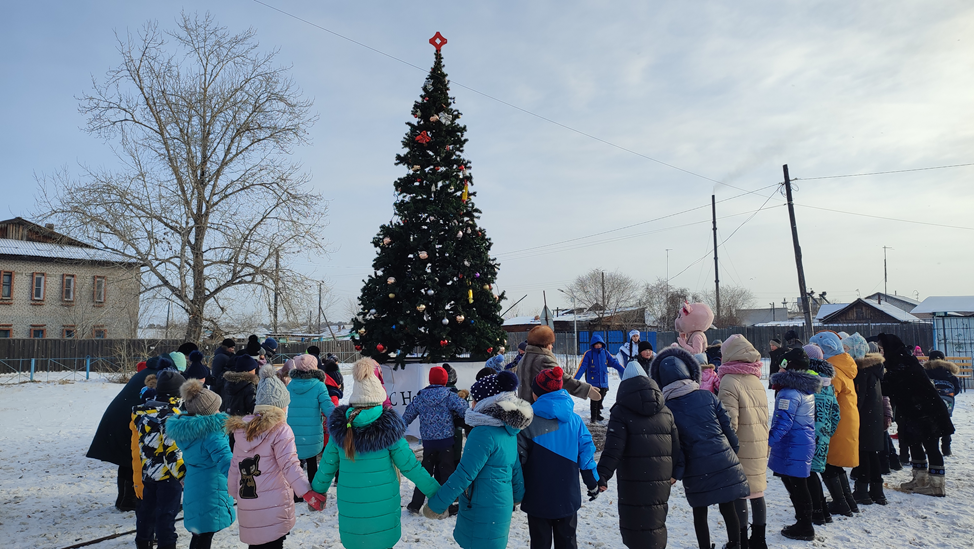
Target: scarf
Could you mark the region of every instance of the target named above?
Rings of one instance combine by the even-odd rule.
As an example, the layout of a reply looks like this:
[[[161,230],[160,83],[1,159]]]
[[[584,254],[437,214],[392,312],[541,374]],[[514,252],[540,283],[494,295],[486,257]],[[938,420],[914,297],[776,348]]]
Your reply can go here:
[[[469,410],[465,413],[464,418],[465,423],[472,428],[479,426],[494,426],[501,427],[505,425],[502,420],[483,413],[483,410],[497,402],[515,396],[512,391],[507,393],[500,393],[477,402],[473,410]]]
[[[665,401],[684,396],[699,389],[699,383],[689,379],[683,379],[670,383],[661,390]]]
[[[762,369],[762,362],[756,362],[750,363],[733,361],[722,363],[717,374],[719,378],[729,374],[749,375],[753,375],[759,378],[761,377]]]

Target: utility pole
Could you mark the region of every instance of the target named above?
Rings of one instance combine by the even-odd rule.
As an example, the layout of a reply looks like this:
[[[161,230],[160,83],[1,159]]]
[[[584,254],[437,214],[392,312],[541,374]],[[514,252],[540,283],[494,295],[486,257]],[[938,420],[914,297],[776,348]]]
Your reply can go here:
[[[166,326],[165,331],[166,329],[165,336],[166,340],[168,340],[170,335],[169,327],[170,329],[171,308],[172,302],[167,300],[167,309]]]
[[[279,251],[275,251],[275,264],[274,287],[273,314],[273,329],[276,336],[278,332],[278,311],[279,289]]]
[[[773,322],[776,321],[775,308],[775,303],[773,302],[770,303],[772,310],[772,320]]]
[[[798,275],[798,280],[800,287],[800,293],[801,307],[804,314],[805,323],[804,336],[804,341],[808,341],[813,330],[811,315],[803,266],[801,249],[800,247],[794,210],[791,181],[787,164],[783,165],[784,183],[786,191],[787,204],[791,226],[792,236]]]
[[[602,296],[602,310],[600,318],[600,328],[604,333],[605,329],[605,322],[604,318],[606,313],[607,308],[606,301],[605,278],[605,272],[601,270]],[[606,338],[607,340],[607,333]]]
[[[573,321],[574,327],[574,338],[575,342],[573,346],[572,354],[577,356],[578,352],[578,343],[577,316],[576,299],[574,293],[568,294],[562,289],[558,289],[558,291],[566,295],[570,295],[572,302]]]
[[[718,319],[721,317],[720,312],[721,307],[720,304],[719,279],[718,249],[717,238],[716,212],[715,199],[715,195],[712,194],[712,217],[713,229],[714,251],[715,286],[716,310],[715,312]]]
[[[894,248],[883,245],[884,255],[884,295],[888,295],[888,287],[887,264],[887,250]]]
[[[321,335],[321,322],[322,304],[321,306],[322,298],[322,287],[323,283],[319,282],[318,286],[319,290],[318,295],[318,314],[317,331],[318,335]]]

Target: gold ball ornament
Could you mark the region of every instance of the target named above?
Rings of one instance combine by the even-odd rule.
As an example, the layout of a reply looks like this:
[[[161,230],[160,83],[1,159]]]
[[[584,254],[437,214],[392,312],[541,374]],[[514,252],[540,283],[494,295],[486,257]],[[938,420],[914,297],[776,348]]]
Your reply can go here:
[[[418,311],[421,312],[425,311],[426,307],[424,304],[421,304],[416,307],[417,312]]]
[[[396,295],[395,293],[391,293],[387,295],[390,299],[394,299]]]
[[[424,260],[428,258],[428,253],[425,251],[420,251],[418,255],[419,257],[419,258]]]

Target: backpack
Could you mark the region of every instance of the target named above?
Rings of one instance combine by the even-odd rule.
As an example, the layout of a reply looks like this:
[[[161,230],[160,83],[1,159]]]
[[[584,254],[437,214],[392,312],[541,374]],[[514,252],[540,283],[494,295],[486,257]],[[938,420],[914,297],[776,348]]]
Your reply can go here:
[[[932,380],[933,384],[941,398],[945,403],[947,407],[949,415],[951,418],[954,407],[955,388],[952,382],[948,380]]]

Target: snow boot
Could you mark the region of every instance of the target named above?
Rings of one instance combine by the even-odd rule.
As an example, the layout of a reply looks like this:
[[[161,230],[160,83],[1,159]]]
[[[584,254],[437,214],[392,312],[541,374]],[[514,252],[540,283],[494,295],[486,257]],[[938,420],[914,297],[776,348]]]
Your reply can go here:
[[[869,484],[864,480],[856,480],[853,496],[854,501],[858,504],[865,505],[871,505],[874,503],[869,494]]]
[[[748,545],[749,549],[768,549],[765,537],[765,533],[766,525],[751,525],[751,535],[748,541]]]
[[[912,480],[901,484],[899,487],[899,491],[909,492],[913,492],[917,489],[927,484],[929,480],[929,475],[926,468],[926,464],[919,466],[915,463],[912,472],[913,476]]]
[[[812,517],[812,521],[814,525],[821,526],[825,524],[824,513],[823,509],[813,509]]]
[[[851,489],[848,476],[845,470],[843,469],[840,476],[841,480],[841,487],[847,503],[850,509],[854,513],[859,513],[860,511]]]
[[[898,456],[895,452],[891,452],[888,457],[889,467],[891,470],[898,471],[903,469],[903,465],[902,465]]]
[[[136,545],[137,549],[153,549],[154,544],[152,540],[136,540]]]
[[[930,469],[928,475],[928,481],[925,485],[916,487],[913,491],[913,493],[917,494],[941,497],[946,497],[945,484],[945,469]]]
[[[832,497],[832,501],[827,506],[830,515],[841,515],[849,517],[854,516],[846,500],[842,487],[842,480],[841,475],[837,475],[830,478],[823,478],[823,481],[828,489]]]
[[[798,521],[794,524],[786,527],[781,530],[781,535],[789,539],[808,541],[814,541],[814,528],[812,522],[812,509],[810,505],[806,505],[799,509],[795,509],[798,516]]]
[[[740,549],[749,549],[748,529],[746,525],[740,529],[740,540],[739,545]]]
[[[868,493],[873,502],[880,505],[887,505],[888,503],[883,490],[884,486],[882,481],[870,483]]]

